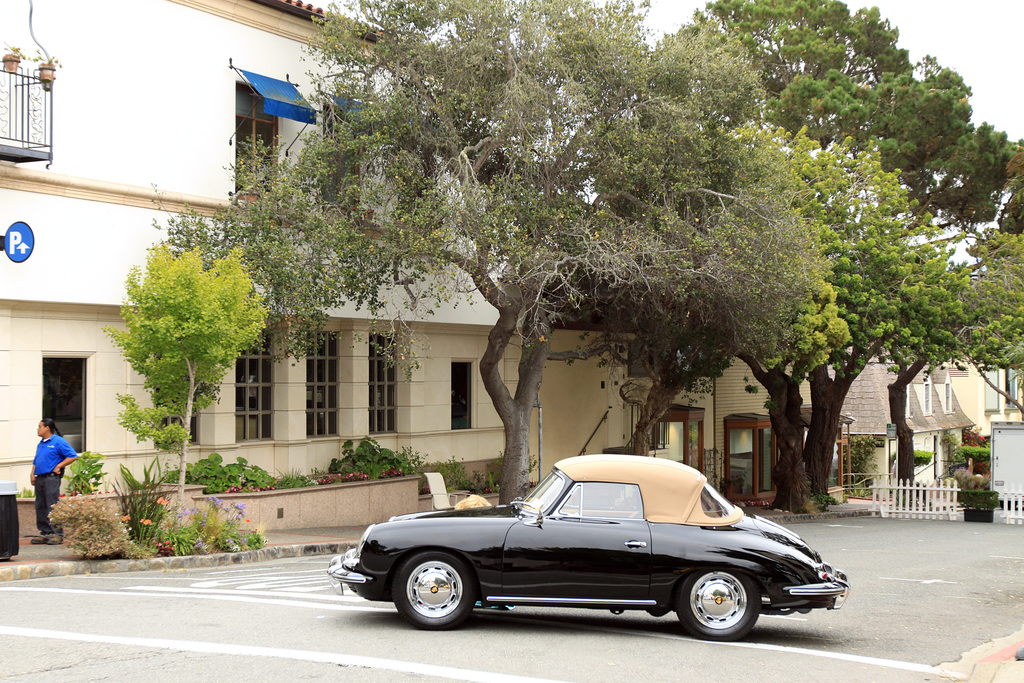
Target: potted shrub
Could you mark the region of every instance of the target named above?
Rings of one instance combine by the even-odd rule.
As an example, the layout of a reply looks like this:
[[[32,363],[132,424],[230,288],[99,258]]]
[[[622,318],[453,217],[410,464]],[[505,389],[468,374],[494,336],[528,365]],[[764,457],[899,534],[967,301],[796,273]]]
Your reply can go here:
[[[979,522],[993,522],[994,516],[994,510],[999,504],[998,492],[991,490],[966,490],[960,492],[959,499],[964,508],[964,521]]]
[[[982,475],[975,475],[966,470],[957,470],[954,475],[959,488],[958,500],[964,508],[964,520],[971,522],[992,522],[994,518],[994,510],[999,504],[998,492],[989,490],[989,478]]]

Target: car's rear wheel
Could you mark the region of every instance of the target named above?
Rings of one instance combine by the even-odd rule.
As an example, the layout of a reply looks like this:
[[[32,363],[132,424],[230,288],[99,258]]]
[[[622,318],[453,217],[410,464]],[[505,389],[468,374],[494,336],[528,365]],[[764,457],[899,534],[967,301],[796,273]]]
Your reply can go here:
[[[416,554],[404,560],[397,570],[392,593],[395,605],[401,615],[409,622],[418,628],[430,630],[450,629],[458,626],[468,617],[477,599],[477,591],[475,579],[471,571],[462,560],[448,553],[436,551]]]
[[[710,640],[729,641],[741,639],[748,634],[758,619],[760,608],[760,595],[755,583],[744,574],[727,570],[695,571],[683,581],[677,599],[676,612],[685,630],[695,637]]]

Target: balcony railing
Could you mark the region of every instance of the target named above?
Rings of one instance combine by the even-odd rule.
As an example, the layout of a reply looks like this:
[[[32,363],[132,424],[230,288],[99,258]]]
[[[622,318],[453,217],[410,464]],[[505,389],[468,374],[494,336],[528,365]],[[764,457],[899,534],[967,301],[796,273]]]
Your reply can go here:
[[[11,161],[18,163],[34,161],[52,161],[52,122],[53,116],[52,83],[42,81],[38,76],[20,72],[8,72],[0,70],[0,160]]]

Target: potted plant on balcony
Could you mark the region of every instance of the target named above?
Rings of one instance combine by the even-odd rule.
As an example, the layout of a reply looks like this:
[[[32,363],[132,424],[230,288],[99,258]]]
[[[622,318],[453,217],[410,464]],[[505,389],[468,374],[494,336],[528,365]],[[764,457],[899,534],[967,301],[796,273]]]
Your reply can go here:
[[[4,70],[9,73],[17,73],[19,67],[21,62],[25,57],[24,53],[19,48],[7,46],[2,60],[3,62]]]
[[[998,491],[989,490],[989,478],[979,474],[971,474],[967,469],[955,471],[954,476],[960,489],[958,496],[959,502],[964,508],[964,520],[970,522],[993,522],[994,516],[994,510],[999,504]]]
[[[60,64],[56,58],[39,56],[34,60],[40,62],[38,69],[39,78],[43,85],[44,89],[49,90],[53,81],[55,80],[56,70]]]

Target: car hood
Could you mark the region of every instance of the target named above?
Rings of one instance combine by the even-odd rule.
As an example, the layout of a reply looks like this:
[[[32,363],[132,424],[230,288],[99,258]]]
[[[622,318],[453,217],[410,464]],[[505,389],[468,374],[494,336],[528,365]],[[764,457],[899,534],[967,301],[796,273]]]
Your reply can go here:
[[[755,529],[765,537],[793,548],[802,552],[816,562],[821,562],[820,555],[806,544],[798,534],[772,521],[758,515],[747,515],[745,520]]]

